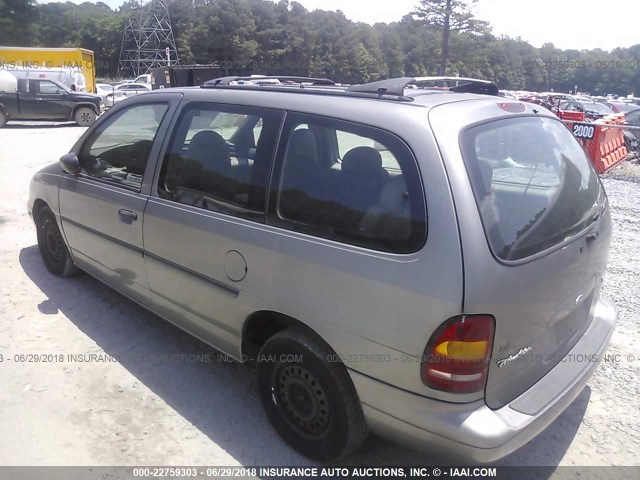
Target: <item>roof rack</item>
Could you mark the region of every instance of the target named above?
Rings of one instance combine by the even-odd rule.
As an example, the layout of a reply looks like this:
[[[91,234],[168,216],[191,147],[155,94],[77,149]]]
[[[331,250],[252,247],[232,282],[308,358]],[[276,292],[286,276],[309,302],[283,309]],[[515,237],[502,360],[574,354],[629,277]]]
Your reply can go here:
[[[320,94],[335,95],[405,102],[413,102],[416,94],[405,94],[405,89],[411,84],[423,90],[431,90],[431,94],[442,89],[437,87],[424,87],[424,83],[445,82],[455,82],[454,86],[447,86],[448,91],[453,92],[498,95],[498,87],[494,82],[483,80],[460,77],[404,77],[388,79],[359,85],[343,86],[335,84],[332,80],[325,78],[302,77],[294,76],[254,76],[230,76],[213,79],[202,83],[201,88],[239,89],[281,92],[286,91],[313,94]],[[276,84],[268,82],[259,83],[266,80],[276,80],[286,82]],[[241,81],[247,81],[247,83],[237,83]]]
[[[348,92],[374,94],[381,96],[384,95],[389,95],[406,98],[407,100],[411,101],[410,97],[405,97],[404,92],[406,86],[416,81],[414,78],[406,77],[401,77],[362,84],[350,86],[345,90]]]
[[[200,86],[203,88],[208,88],[220,86],[232,85],[234,84],[230,82],[247,81],[258,83],[262,81],[275,80],[287,82],[293,82],[302,84],[307,83],[313,85],[318,85],[331,86],[336,84],[332,80],[325,78],[318,78],[298,76],[268,76],[256,75],[254,76],[230,76],[217,78],[205,82]]]
[[[498,95],[498,88],[496,84],[490,81],[463,77],[451,77],[440,76],[436,77],[406,77],[396,78],[379,81],[348,87],[346,91],[382,95],[391,95],[401,97],[405,97],[405,90],[409,84],[419,86],[426,83],[445,82],[454,82],[457,84],[448,88],[449,91],[464,93],[472,93],[492,95]]]
[[[499,90],[495,82],[479,79],[464,77],[433,76],[431,77],[416,77],[415,80],[418,86],[425,83],[446,82],[450,83],[455,81],[455,85],[448,87],[449,91],[461,93],[472,93],[498,96]]]

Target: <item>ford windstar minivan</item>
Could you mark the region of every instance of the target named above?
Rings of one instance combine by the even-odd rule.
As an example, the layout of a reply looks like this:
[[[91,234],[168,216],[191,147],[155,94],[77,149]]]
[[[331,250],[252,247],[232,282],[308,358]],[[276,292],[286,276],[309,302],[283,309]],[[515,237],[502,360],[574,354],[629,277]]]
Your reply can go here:
[[[457,78],[446,80],[448,89],[426,87],[427,79],[399,78],[344,88],[325,79],[279,78],[281,85],[247,83],[250,77],[226,77],[205,83],[201,88],[166,89],[138,95],[117,104],[82,135],[69,154],[37,173],[32,181],[29,204],[44,264],[51,273],[64,277],[80,269],[219,350],[256,369],[260,397],[272,425],[290,446],[309,457],[323,462],[343,457],[358,447],[370,431],[428,452],[449,452],[473,461],[493,461],[519,448],[549,425],[582,390],[598,363],[573,360],[598,357],[607,346],[616,322],[616,308],[600,292],[611,240],[611,221],[605,192],[587,156],[566,126],[545,108],[499,97],[494,83]]]

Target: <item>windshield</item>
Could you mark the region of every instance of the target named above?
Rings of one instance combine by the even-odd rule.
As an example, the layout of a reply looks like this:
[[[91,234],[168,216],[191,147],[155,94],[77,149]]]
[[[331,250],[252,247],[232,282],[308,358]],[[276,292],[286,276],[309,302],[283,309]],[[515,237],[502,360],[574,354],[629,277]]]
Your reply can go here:
[[[462,145],[464,158],[488,240],[495,254],[503,260],[518,260],[552,247],[587,227],[603,201],[599,180],[585,152],[570,132],[561,122],[548,118],[522,117],[495,121],[471,128],[463,134]]]
[[[614,113],[612,109],[607,106],[603,104],[597,103],[584,103],[583,106],[587,111],[591,111],[604,114],[609,114]]]
[[[625,112],[629,112],[637,109],[640,108],[640,106],[633,104],[620,103],[616,103],[615,105],[620,111]]]

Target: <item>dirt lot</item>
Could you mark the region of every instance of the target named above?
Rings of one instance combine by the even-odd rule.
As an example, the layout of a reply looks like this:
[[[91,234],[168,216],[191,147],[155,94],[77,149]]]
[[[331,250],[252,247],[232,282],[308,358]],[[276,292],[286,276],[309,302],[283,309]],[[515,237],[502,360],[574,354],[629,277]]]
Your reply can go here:
[[[273,431],[261,409],[252,372],[237,364],[169,361],[162,355],[212,352],[206,347],[84,274],[64,281],[48,274],[39,257],[33,225],[26,212],[29,179],[38,169],[67,152],[84,130],[73,125],[36,127],[15,125],[0,129],[0,356],[0,465],[123,465],[146,464],[181,465],[307,465],[311,463],[288,448]],[[620,355],[620,361],[603,362],[585,390],[560,418],[530,444],[498,463],[504,465],[640,465],[640,180],[637,166],[627,165],[604,177],[615,223],[615,236],[604,290],[620,307],[620,321],[608,353]],[[423,464],[442,462],[425,454],[407,449],[379,438],[370,438],[363,448],[343,463],[352,465]],[[28,354],[50,354],[65,361],[44,364]],[[104,362],[105,354],[121,358],[119,362]],[[69,355],[96,354],[92,356],[68,357]]]

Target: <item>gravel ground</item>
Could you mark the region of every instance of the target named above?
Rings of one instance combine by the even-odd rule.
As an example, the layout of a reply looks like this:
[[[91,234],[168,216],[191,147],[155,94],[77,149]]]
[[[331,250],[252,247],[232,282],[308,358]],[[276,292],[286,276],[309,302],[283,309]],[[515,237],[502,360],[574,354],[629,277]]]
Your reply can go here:
[[[165,361],[161,355],[179,353],[213,353],[207,347],[85,275],[63,281],[48,274],[39,257],[33,225],[25,211],[29,180],[35,171],[67,152],[84,129],[74,126],[45,126],[13,125],[0,130],[0,353],[0,465],[310,465],[309,461],[289,449],[272,430],[259,404],[253,374],[239,364],[219,362],[211,364]],[[640,393],[637,380],[640,375],[639,311],[640,293],[640,166],[627,163],[604,177],[616,228],[604,290],[620,307],[620,319],[608,353],[621,355],[619,361],[605,361],[577,399],[544,433],[497,465],[640,465]],[[344,465],[419,465],[443,461],[372,436]],[[60,354],[67,360],[69,354],[108,354],[123,359],[118,362],[70,361],[60,363],[16,362],[16,354]]]

